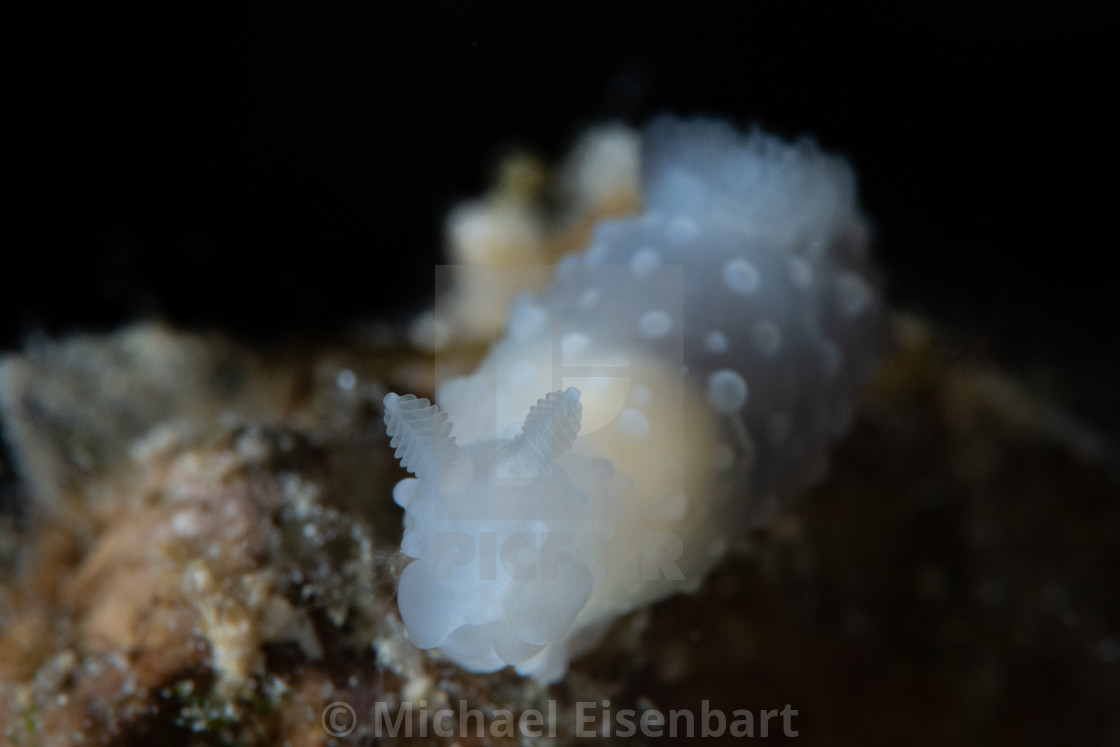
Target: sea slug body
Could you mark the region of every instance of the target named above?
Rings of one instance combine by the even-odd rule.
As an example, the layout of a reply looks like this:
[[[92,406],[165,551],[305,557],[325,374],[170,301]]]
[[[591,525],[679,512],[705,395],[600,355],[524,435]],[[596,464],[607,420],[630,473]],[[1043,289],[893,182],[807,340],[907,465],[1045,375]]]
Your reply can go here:
[[[508,665],[545,683],[562,678],[571,657],[593,646],[614,617],[676,592],[694,590],[741,530],[766,521],[784,498],[821,470],[829,441],[847,430],[856,396],[884,346],[884,306],[867,258],[868,231],[857,207],[854,175],[846,163],[805,140],[791,144],[758,131],[743,135],[725,122],[658,119],[644,131],[641,158],[644,213],[598,226],[585,253],[562,260],[550,288],[514,303],[504,333],[472,376],[447,381],[437,393],[438,408],[410,395],[385,397],[387,428],[402,465],[416,476],[398,483],[393,499],[406,510],[402,552],[416,559],[402,571],[398,596],[401,615],[416,646],[441,649],[452,661],[472,671],[493,671]]]

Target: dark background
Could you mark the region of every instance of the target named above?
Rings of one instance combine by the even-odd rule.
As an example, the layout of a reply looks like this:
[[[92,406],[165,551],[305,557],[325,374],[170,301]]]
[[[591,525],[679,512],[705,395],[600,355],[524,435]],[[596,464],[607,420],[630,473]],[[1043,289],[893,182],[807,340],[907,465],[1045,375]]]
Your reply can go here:
[[[312,6],[294,12],[263,3],[205,12],[190,4],[75,3],[3,6],[4,136],[0,349],[17,349],[30,334],[112,329],[135,318],[161,317],[181,326],[222,329],[254,341],[339,333],[354,319],[397,318],[429,302],[443,214],[456,200],[480,193],[502,149],[521,144],[555,158],[588,123],[616,116],[638,124],[661,111],[716,114],[790,135],[809,132],[856,163],[894,305],[931,316],[949,330],[959,353],[1004,365],[1100,426],[1120,432],[1114,369],[1114,236],[1100,227],[1115,198],[1111,127],[1103,112],[1115,95],[1114,46],[1103,18],[1080,5],[1038,4],[980,11],[962,4],[864,5],[840,9],[803,3],[728,3],[717,12],[695,2],[608,19],[590,3],[549,4],[504,13],[466,3],[426,4],[414,10]]]

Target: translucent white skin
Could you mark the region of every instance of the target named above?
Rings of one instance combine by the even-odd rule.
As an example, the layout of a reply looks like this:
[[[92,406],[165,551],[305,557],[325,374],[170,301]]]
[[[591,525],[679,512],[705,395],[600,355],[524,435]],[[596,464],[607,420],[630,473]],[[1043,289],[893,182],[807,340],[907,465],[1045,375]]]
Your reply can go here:
[[[883,302],[867,270],[865,226],[857,210],[853,172],[842,160],[823,154],[810,140],[791,144],[761,133],[742,134],[722,122],[661,119],[646,128],[642,155],[644,214],[598,227],[586,252],[561,262],[551,288],[515,303],[504,335],[472,376],[447,382],[436,395],[444,415],[389,394],[386,419],[395,444],[415,429],[402,463],[418,477],[400,482],[393,497],[406,510],[403,552],[418,559],[403,571],[398,596],[402,618],[418,647],[440,647],[451,660],[472,671],[493,671],[509,664],[545,683],[562,678],[570,658],[594,644],[614,617],[679,591],[693,591],[739,531],[766,520],[783,498],[821,470],[828,442],[848,428],[854,396],[872,370],[883,341]]]

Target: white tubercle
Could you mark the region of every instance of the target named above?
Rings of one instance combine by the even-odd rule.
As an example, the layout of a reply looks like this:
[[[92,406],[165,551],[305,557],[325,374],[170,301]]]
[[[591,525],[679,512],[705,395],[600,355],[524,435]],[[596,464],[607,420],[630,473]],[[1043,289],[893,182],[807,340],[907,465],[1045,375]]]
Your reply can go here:
[[[854,398],[873,368],[884,342],[883,304],[866,260],[867,231],[856,204],[854,177],[848,165],[805,140],[791,144],[758,132],[743,134],[720,122],[658,119],[645,130],[642,148],[643,215],[598,226],[585,253],[563,263],[549,289],[514,303],[505,332],[472,376],[446,382],[437,394],[441,409],[409,396],[386,396],[386,423],[400,462],[417,476],[399,483],[393,497],[406,510],[402,551],[416,559],[401,573],[400,613],[416,646],[440,649],[454,662],[472,671],[492,671],[508,665],[545,683],[562,678],[571,657],[592,646],[615,617],[676,592],[695,590],[738,532],[769,519],[776,505],[817,473],[830,441],[848,427]]]

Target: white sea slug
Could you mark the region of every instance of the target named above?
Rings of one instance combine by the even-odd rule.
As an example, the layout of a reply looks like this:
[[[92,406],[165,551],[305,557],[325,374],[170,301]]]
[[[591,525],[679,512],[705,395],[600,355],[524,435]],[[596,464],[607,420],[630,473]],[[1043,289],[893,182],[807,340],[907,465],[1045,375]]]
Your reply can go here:
[[[660,119],[645,129],[642,150],[643,215],[598,226],[585,253],[563,260],[549,289],[514,303],[504,335],[472,376],[445,382],[436,395],[442,409],[409,395],[385,397],[385,421],[401,464],[417,476],[398,483],[393,498],[406,510],[402,552],[416,559],[402,570],[398,600],[411,640],[421,648],[439,647],[448,658],[470,671],[489,672],[510,665],[544,683],[562,678],[570,658],[595,644],[613,618],[673,593],[694,590],[739,532],[766,519],[784,497],[820,470],[828,442],[848,427],[854,398],[883,346],[883,301],[869,275],[866,226],[858,211],[853,173],[843,160],[823,153],[809,139],[790,144],[761,132],[742,134],[723,122]]]

